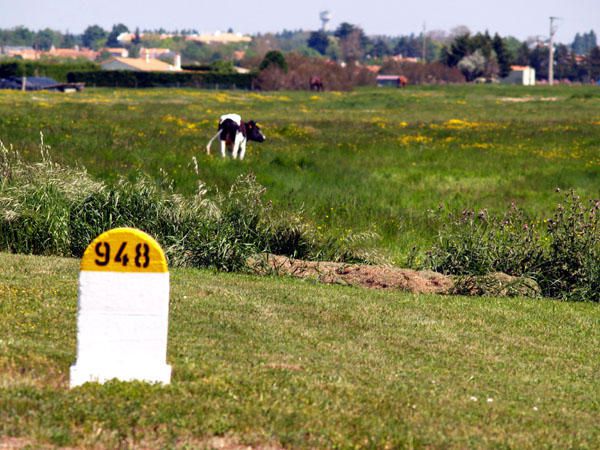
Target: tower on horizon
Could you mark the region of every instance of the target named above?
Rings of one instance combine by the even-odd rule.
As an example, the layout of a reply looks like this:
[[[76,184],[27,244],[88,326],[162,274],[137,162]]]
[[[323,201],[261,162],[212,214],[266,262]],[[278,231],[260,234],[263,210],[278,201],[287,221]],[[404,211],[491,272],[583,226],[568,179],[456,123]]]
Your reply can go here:
[[[331,14],[330,12],[326,10],[327,11],[321,11],[319,15],[322,24],[321,27],[322,31],[326,31],[327,24],[331,19]]]

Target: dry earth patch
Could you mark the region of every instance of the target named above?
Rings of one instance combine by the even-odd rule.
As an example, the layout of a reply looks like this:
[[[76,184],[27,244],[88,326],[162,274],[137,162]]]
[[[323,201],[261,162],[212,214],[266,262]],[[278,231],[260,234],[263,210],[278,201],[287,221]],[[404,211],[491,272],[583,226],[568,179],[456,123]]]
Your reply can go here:
[[[256,273],[262,275],[286,275],[306,279],[313,279],[322,283],[355,286],[373,289],[392,289],[422,294],[500,296],[515,296],[540,297],[540,289],[535,281],[525,277],[515,277],[502,273],[494,273],[483,276],[450,276],[427,270],[420,271],[383,265],[352,264],[323,261],[308,261],[269,254],[251,258],[248,262],[249,267]]]

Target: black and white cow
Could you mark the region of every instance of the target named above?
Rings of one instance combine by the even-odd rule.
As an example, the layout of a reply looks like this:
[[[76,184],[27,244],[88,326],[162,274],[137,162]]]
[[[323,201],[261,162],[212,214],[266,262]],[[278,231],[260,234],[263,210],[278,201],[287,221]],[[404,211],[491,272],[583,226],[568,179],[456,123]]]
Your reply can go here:
[[[218,137],[221,145],[221,157],[226,158],[226,148],[231,148],[233,160],[239,156],[239,160],[243,159],[245,154],[247,141],[264,142],[265,138],[257,124],[253,121],[243,122],[240,115],[236,114],[227,114],[220,117],[218,128],[218,132],[211,138],[206,147],[207,153],[210,154],[210,148],[213,141]]]

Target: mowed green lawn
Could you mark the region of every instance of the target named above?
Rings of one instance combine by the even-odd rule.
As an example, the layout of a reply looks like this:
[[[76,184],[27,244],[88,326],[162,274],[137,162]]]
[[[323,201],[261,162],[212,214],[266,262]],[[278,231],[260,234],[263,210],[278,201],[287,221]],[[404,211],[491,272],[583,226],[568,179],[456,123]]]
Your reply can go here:
[[[294,279],[261,277],[194,270],[172,270],[168,359],[174,370],[170,386],[112,382],[68,390],[68,372],[76,357],[77,260],[0,254],[0,444],[105,448],[196,448],[243,445],[298,448],[597,448],[600,441],[600,358],[600,310],[597,304],[539,300],[429,296],[322,285]]]
[[[307,218],[322,231],[336,236],[361,231],[376,231],[382,238],[375,246],[400,264],[414,245],[423,251],[432,243],[441,220],[433,211],[459,211],[468,207],[504,211],[513,201],[542,221],[561,199],[553,190],[575,189],[585,198],[600,198],[600,88],[592,86],[568,87],[445,86],[398,89],[361,89],[348,93],[210,91],[171,89],[141,90],[90,89],[73,95],[40,92],[32,93],[0,91],[0,140],[20,151],[27,160],[39,160],[39,131],[52,147],[52,159],[68,165],[82,165],[102,180],[134,175],[140,170],[158,178],[162,169],[173,179],[175,190],[189,194],[195,192],[199,179],[214,190],[226,191],[237,176],[251,171],[268,190],[267,195],[280,210],[302,209]],[[216,143],[209,157],[203,147],[215,131],[218,116],[230,112],[237,112],[247,119],[257,119],[268,137],[264,144],[251,143],[245,162],[221,161]]]

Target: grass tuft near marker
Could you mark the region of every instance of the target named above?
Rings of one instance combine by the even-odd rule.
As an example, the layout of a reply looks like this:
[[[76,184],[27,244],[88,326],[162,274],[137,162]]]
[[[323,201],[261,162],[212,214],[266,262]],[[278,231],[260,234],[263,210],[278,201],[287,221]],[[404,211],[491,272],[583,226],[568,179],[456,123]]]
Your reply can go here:
[[[70,369],[70,386],[74,387],[90,381],[101,383],[114,378],[124,381],[136,380],[169,384],[172,367],[166,364],[169,297],[169,274],[166,258],[159,244],[148,234],[134,228],[116,228],[100,235],[88,246],[81,261],[79,283],[77,353],[77,361]]]

